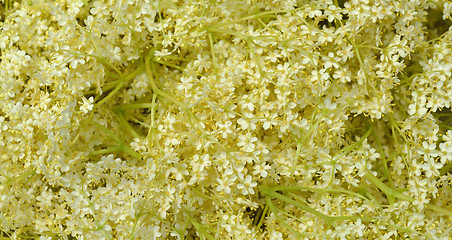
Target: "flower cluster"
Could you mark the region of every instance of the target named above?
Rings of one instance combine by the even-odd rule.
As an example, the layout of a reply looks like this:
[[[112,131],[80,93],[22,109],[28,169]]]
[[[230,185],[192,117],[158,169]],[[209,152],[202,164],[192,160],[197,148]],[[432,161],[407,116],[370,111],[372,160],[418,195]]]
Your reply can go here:
[[[172,0],[164,1],[134,0],[59,0],[2,0],[0,25],[0,238],[21,239],[284,239],[450,239],[452,208],[452,112],[452,4],[446,0],[319,0],[307,1],[285,0],[235,1]]]

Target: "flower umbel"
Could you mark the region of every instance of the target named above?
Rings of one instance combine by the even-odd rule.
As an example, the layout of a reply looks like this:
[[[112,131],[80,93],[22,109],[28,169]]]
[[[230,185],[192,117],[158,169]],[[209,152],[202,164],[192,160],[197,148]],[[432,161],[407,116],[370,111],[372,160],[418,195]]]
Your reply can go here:
[[[322,0],[202,1],[192,0],[170,1],[83,1],[5,0],[0,2],[0,238],[17,239],[373,239],[450,239],[452,146],[451,108],[452,100],[452,25],[450,1]]]

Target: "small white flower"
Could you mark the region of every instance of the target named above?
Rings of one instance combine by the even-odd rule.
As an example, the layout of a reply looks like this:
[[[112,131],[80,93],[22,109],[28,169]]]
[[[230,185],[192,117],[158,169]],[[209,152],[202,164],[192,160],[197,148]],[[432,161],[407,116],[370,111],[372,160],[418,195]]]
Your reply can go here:
[[[237,188],[243,190],[240,192],[244,195],[250,194],[254,194],[255,192],[253,188],[257,186],[257,183],[252,181],[253,180],[251,176],[248,175],[243,181],[243,183],[239,183],[237,186]]]
[[[259,175],[264,178],[267,177],[268,173],[268,169],[269,170],[272,168],[268,165],[264,164],[258,164],[260,165],[255,165],[254,168],[253,175]]]
[[[237,120],[237,122],[240,126],[242,130],[246,130],[249,126],[248,121],[242,118],[241,118]]]
[[[220,129],[221,134],[223,138],[227,138],[228,135],[234,132],[233,131],[232,127],[231,129],[232,123],[233,122],[229,121],[224,122],[226,123],[218,122],[216,124]]]
[[[355,225],[353,230],[354,230],[356,234],[360,237],[362,237],[364,235],[364,231],[366,228],[366,227],[363,223],[362,225],[361,219],[358,219],[354,225]]]
[[[93,109],[94,103],[93,105],[94,100],[93,97],[91,97],[88,99],[87,99],[83,97],[82,99],[83,101],[82,105],[80,107],[81,112],[84,114],[88,113],[89,112]]]
[[[257,138],[253,136],[254,137],[250,137],[252,136],[250,132],[247,132],[246,135],[238,135],[239,141],[237,144],[237,146],[242,147],[244,152],[250,152],[254,151],[255,147],[254,141],[255,143],[257,140]]]

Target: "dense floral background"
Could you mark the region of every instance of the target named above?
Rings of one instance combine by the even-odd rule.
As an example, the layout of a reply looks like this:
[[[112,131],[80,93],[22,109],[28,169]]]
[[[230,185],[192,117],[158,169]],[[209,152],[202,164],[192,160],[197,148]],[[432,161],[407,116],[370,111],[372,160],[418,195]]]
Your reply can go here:
[[[376,239],[450,239],[452,228],[452,116],[451,112],[452,94],[452,2],[445,0],[197,0],[1,0],[0,14],[0,239]]]

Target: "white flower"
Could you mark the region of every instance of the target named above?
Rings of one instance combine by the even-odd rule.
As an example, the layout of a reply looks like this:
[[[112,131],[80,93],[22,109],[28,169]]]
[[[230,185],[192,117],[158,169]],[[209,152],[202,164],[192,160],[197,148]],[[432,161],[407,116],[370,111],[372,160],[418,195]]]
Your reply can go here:
[[[182,77],[180,78],[181,84],[177,86],[177,89],[184,92],[184,94],[187,94],[189,90],[193,87],[193,79],[190,75],[190,77]]]
[[[253,175],[259,175],[264,178],[267,177],[268,173],[268,169],[269,170],[272,168],[268,165],[264,164],[258,164],[260,165],[255,165],[254,168]]]
[[[231,190],[230,185],[228,180],[225,180],[221,178],[217,178],[216,180],[218,184],[216,188],[216,191],[221,192],[223,192],[227,194],[231,193]]]
[[[233,134],[232,123],[233,122],[229,121],[224,122],[226,123],[218,122],[216,124],[220,129],[221,134],[223,138],[227,138],[232,132]]]
[[[270,240],[282,240],[284,239],[281,232],[277,232],[275,229],[274,231],[272,231],[269,237]]]
[[[452,2],[446,1],[444,2],[443,13],[443,18],[444,20],[452,18],[451,17],[451,15],[450,15],[452,11]]]
[[[247,152],[251,152],[254,151],[255,147],[254,141],[255,143],[257,140],[257,138],[253,136],[252,135],[250,132],[248,132],[244,135],[238,135],[239,141],[237,144],[237,146],[242,147],[243,151]]]
[[[268,130],[269,129],[273,126],[276,126],[278,122],[277,123],[276,119],[278,116],[278,114],[276,113],[272,113],[271,115],[268,113],[266,113],[264,114],[265,118],[266,119],[262,120],[264,122],[263,125],[264,130]]]
[[[87,99],[83,97],[83,99],[82,97],[83,103],[81,103],[80,109],[83,114],[85,114],[91,111],[92,111],[94,104],[93,106],[93,101],[94,101],[93,97],[91,97],[88,99]]]
[[[248,121],[242,118],[241,117],[238,121],[237,119],[237,122],[240,126],[242,130],[244,130],[248,128],[249,126]]]
[[[366,226],[362,223],[361,219],[358,219],[356,222],[354,227],[353,230],[359,237],[362,237],[364,235],[364,231],[366,228]]]
[[[333,110],[336,109],[337,105],[337,103],[332,103],[331,99],[328,98],[324,100],[324,108],[329,110]]]
[[[321,82],[325,81],[329,78],[329,74],[326,71],[326,69],[322,69],[318,71],[316,69],[311,72],[310,80],[313,82],[317,82],[317,81]]]
[[[427,199],[427,193],[425,192],[421,192],[415,199],[413,202],[413,205],[417,206],[420,210],[424,209],[425,206],[428,202],[429,204],[429,199]]]
[[[254,194],[255,192],[253,188],[257,186],[257,183],[252,181],[253,180],[251,176],[248,175],[242,182],[237,185],[237,188],[243,190],[240,192],[244,195],[250,194]]]

